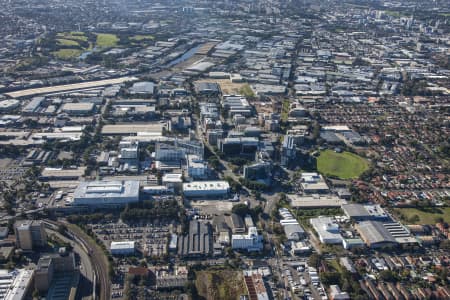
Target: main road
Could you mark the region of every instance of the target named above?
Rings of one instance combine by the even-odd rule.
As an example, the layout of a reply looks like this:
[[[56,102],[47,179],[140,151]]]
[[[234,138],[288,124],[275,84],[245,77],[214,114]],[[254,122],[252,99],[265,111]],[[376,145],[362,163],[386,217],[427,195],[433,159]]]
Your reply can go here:
[[[111,284],[108,271],[108,261],[102,249],[96,244],[94,240],[78,227],[65,221],[57,222],[46,220],[44,221],[48,224],[53,224],[54,226],[58,226],[62,224],[66,226],[68,234],[73,237],[75,243],[79,245],[90,259],[89,259],[91,267],[90,268],[87,264],[82,267],[87,268],[86,272],[90,272],[91,275],[87,278],[98,284],[99,289],[97,294],[97,284],[95,284],[95,295],[97,295],[94,300],[111,300]]]
[[[90,255],[92,264],[95,272],[96,280],[99,284],[99,293],[98,299],[103,300],[111,300],[111,284],[108,272],[108,262],[107,258],[100,247],[96,244],[94,240],[78,227],[65,222],[66,227],[68,224],[68,231],[77,239],[83,243],[88,250]]]
[[[80,274],[83,276],[80,278],[79,289],[80,291],[77,296],[77,299],[86,300],[91,300],[92,296],[94,280],[94,272],[91,260],[87,252],[81,244],[77,242],[70,239],[56,231],[51,227],[46,228],[46,232],[56,236],[59,239],[66,243],[70,243],[73,247],[73,251],[79,255],[80,259]]]

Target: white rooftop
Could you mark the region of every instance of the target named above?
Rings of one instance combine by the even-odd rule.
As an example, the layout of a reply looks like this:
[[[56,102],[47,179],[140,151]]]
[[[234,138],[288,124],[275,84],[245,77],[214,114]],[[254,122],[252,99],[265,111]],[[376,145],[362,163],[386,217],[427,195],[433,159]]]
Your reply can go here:
[[[116,242],[112,241],[111,244],[110,249],[112,250],[129,249],[134,249],[135,247],[135,241],[120,241]]]
[[[183,184],[183,189],[184,191],[189,190],[220,190],[229,189],[230,187],[228,182],[226,181],[196,181],[192,182]]]

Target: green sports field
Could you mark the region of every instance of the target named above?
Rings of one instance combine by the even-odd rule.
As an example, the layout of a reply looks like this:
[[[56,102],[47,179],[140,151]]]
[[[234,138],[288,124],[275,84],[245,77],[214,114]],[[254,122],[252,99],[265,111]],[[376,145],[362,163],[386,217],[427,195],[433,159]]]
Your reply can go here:
[[[52,52],[53,55],[60,59],[66,60],[75,59],[79,57],[81,55],[82,51],[83,50],[75,49],[60,49],[60,50]]]
[[[403,215],[405,224],[427,224],[429,225],[436,224],[436,218],[442,218],[445,222],[450,223],[450,207],[443,207],[441,208],[435,208],[434,211],[430,211],[430,212],[417,209],[418,208],[398,208],[394,211],[399,215]]]
[[[337,177],[341,179],[350,179],[357,178],[365,171],[369,169],[369,163],[363,158],[355,154],[349,152],[337,153],[331,150],[326,150],[321,152],[319,157],[317,159],[317,168],[319,172],[327,176],[333,176]]]
[[[107,48],[116,46],[119,40],[119,38],[114,34],[97,33],[96,44],[99,47],[103,48]]]

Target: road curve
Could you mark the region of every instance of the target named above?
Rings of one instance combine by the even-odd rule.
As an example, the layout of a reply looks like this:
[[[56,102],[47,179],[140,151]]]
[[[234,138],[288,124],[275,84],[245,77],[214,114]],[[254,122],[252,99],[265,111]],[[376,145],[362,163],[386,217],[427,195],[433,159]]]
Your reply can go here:
[[[111,285],[108,272],[107,258],[105,256],[102,249],[82,230],[78,227],[66,222],[56,222],[48,220],[45,220],[46,222],[57,225],[63,224],[67,226],[69,234],[70,234],[79,242],[84,246],[90,255],[90,259],[92,266],[94,270],[96,281],[99,285],[99,290],[97,298],[100,300],[111,300]]]

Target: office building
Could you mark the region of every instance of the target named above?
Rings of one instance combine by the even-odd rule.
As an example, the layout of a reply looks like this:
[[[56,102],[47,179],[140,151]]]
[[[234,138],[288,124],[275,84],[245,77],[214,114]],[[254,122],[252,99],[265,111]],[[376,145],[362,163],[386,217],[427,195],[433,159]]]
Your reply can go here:
[[[295,160],[296,156],[295,138],[293,136],[289,135],[285,135],[281,149],[281,153],[280,162],[281,166],[287,167]]]
[[[263,249],[262,236],[258,234],[257,229],[256,227],[250,227],[247,234],[233,234],[231,239],[232,249],[241,250],[245,250],[250,252],[255,251],[260,251]]]
[[[218,141],[219,150],[228,155],[235,155],[244,154],[253,155],[258,150],[259,144],[259,139],[255,137],[227,137],[229,138],[222,139]]]
[[[136,247],[135,246],[135,242],[133,241],[119,241],[117,242],[113,241],[110,246],[110,250],[112,255],[133,255],[135,252]]]
[[[35,279],[34,281],[35,289],[41,292],[48,292],[47,297],[50,299],[67,299],[69,296],[73,278],[76,276],[76,271],[75,256],[73,252],[67,253],[64,248],[61,248],[59,253],[49,254],[41,257],[38,262],[35,273]]]
[[[272,165],[270,161],[259,161],[253,164],[244,166],[243,174],[245,179],[251,180],[254,181],[261,181],[269,183],[272,173],[271,174],[272,169]]]
[[[179,161],[185,158],[185,152],[182,148],[177,147],[174,145],[172,145],[164,143],[157,143],[155,149],[155,160],[160,161]]]
[[[139,151],[139,142],[137,141],[121,141],[119,145],[120,150],[120,154],[119,158],[122,160],[134,160],[138,159]]]
[[[20,248],[25,251],[31,251],[36,248],[44,247],[47,243],[47,236],[42,221],[30,220],[24,220],[22,221],[17,221],[15,225],[16,244]]]
[[[195,155],[186,155],[186,167],[188,176],[194,179],[201,179],[206,177],[207,173],[207,166],[205,162],[199,156]]]
[[[222,104],[223,108],[228,112],[229,117],[232,117],[239,114],[240,115],[247,117],[251,115],[252,113],[252,109],[249,103],[246,98],[240,95],[224,95],[223,97]]]
[[[52,259],[48,256],[44,256],[39,259],[38,264],[36,268],[35,275],[35,289],[36,289],[41,292],[44,292],[48,290],[53,279],[54,269],[54,264]]]

